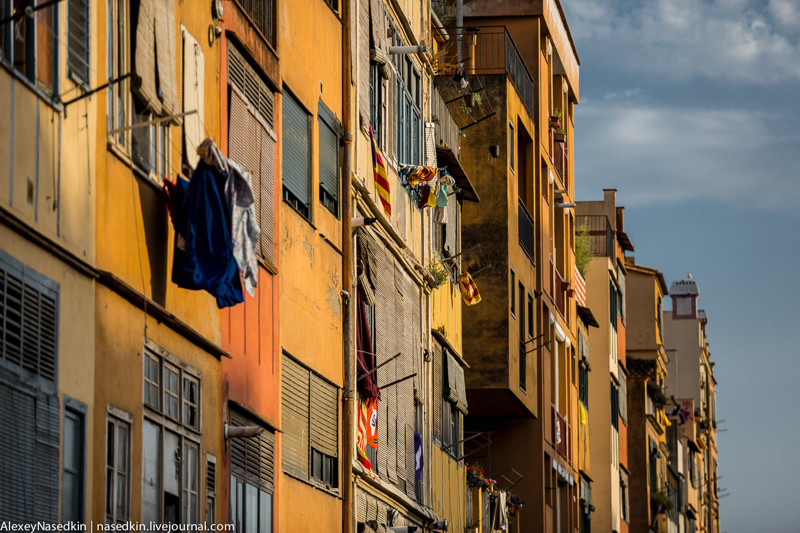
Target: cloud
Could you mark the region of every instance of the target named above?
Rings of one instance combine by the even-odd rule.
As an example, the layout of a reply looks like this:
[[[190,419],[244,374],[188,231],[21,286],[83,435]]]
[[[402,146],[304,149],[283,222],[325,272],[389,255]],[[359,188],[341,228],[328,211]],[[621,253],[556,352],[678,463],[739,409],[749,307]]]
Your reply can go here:
[[[764,85],[787,80],[800,80],[800,43],[798,39],[800,12],[796,0],[770,0],[769,4],[756,0],[565,0],[564,6],[572,33],[576,35],[579,55],[583,47],[589,50],[602,49],[614,63],[614,67],[636,72],[670,76],[678,81],[701,77],[716,80]]]
[[[800,137],[796,132],[775,130],[771,125],[778,117],[762,113],[731,109],[698,111],[681,108],[649,106],[632,102],[604,100],[582,104],[576,111],[575,186],[579,192],[611,187],[624,191],[626,204],[639,206],[662,205],[688,201],[712,201],[749,208],[788,211],[800,203],[800,160],[796,155]]]

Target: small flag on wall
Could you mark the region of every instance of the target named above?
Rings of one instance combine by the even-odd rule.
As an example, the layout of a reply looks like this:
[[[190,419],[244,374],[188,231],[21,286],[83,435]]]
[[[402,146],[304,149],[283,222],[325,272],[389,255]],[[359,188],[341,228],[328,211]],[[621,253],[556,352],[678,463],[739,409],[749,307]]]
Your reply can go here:
[[[370,132],[372,144],[372,154],[375,182],[376,188],[386,215],[391,217],[391,206],[390,187],[387,176],[387,171],[385,162],[377,144],[372,128],[370,126]]]
[[[474,281],[468,272],[464,272],[459,278],[459,284],[464,302],[468,306],[476,304],[481,301],[481,297],[477,287]]]

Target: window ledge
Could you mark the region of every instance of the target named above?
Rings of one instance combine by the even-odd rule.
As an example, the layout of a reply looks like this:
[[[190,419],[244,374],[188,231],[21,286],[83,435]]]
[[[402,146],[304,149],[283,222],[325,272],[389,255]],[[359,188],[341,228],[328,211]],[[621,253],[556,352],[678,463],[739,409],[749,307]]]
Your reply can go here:
[[[282,469],[283,474],[312,487],[331,496],[335,497],[340,500],[342,499],[338,488],[333,488],[326,485],[311,478],[306,478],[299,476],[284,469]]]
[[[48,95],[10,65],[4,60],[0,60],[0,63],[11,76],[16,80],[20,82],[27,88],[33,92],[37,97],[56,112],[60,113],[64,111],[63,105],[52,96]]]
[[[285,199],[282,199],[282,203],[287,206],[298,215],[298,216],[315,230],[317,230],[317,228],[314,224],[311,219],[307,217],[290,202]],[[311,210],[310,206],[308,210]]]

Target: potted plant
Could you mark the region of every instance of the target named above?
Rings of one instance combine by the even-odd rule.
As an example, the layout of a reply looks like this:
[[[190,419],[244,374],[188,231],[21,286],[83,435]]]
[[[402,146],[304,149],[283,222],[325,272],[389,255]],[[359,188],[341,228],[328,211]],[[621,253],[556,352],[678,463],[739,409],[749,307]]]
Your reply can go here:
[[[670,511],[673,507],[673,502],[665,495],[659,491],[651,492],[650,498],[651,502],[654,508],[654,514],[656,515],[661,513]]]
[[[562,116],[562,112],[556,108],[553,113],[550,117],[550,127],[554,129],[560,128],[561,124],[560,120]]]
[[[554,139],[556,142],[563,143],[566,141],[566,132],[563,128],[559,128],[554,134]]]
[[[464,531],[464,533],[478,533],[480,524],[477,520],[473,519],[467,521]]]

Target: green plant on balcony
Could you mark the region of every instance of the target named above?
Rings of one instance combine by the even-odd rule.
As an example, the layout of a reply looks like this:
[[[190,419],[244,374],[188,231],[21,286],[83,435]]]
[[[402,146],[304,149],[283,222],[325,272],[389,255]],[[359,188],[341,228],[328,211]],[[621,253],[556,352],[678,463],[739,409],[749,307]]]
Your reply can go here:
[[[592,256],[591,243],[591,238],[588,232],[588,226],[585,221],[578,229],[575,236],[575,262],[576,266],[582,275],[585,277],[589,270]]]
[[[651,502],[658,507],[658,508],[655,514],[658,514],[662,512],[669,512],[673,507],[673,503],[666,495],[659,491],[655,491],[650,494],[650,498]]]
[[[560,128],[554,132],[554,140],[557,142],[564,143],[566,140],[566,131],[562,128]]]
[[[437,262],[431,262],[428,268],[429,273],[433,279],[433,283],[432,288],[436,289],[440,287],[449,280],[449,276],[447,272],[441,264]]]
[[[667,400],[665,395],[661,386],[656,383],[652,381],[648,381],[647,386],[647,393],[653,403],[654,407],[658,410],[663,409],[666,404]]]
[[[431,122],[438,126],[439,124],[440,126],[440,121],[439,117],[435,114],[433,114],[431,120]]]
[[[466,137],[466,132],[463,130],[459,130],[459,137],[463,137],[462,138]]]

